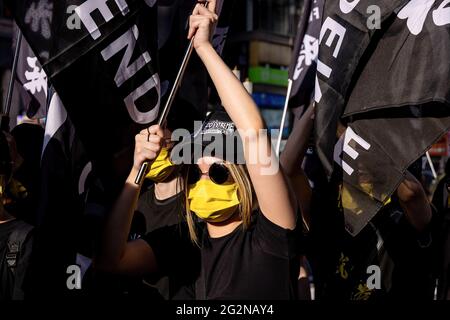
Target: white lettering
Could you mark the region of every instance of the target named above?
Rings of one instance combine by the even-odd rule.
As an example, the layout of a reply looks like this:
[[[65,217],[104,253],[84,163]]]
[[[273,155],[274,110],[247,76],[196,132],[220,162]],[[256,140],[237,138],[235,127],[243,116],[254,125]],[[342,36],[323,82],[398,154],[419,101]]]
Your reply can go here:
[[[340,24],[328,16],[321,29],[320,38],[320,43],[322,43],[323,38],[328,30],[332,31],[327,39],[326,44],[330,49],[337,35],[339,39],[338,39],[336,47],[333,53],[334,58],[335,57],[336,59],[339,53],[346,33],[346,29]]]
[[[353,131],[351,127],[348,127],[343,136],[339,140],[335,147],[334,152],[334,161],[339,164],[348,175],[352,175],[354,169],[344,161],[341,157],[341,150],[348,155],[355,161],[359,156],[359,154],[350,144],[351,141],[355,141],[355,142],[366,150],[369,150],[371,146],[369,143],[359,136]]]
[[[317,72],[320,73],[328,78],[331,76],[332,70],[329,66],[325,65],[324,63],[319,60],[317,62]],[[315,86],[315,99],[316,103],[319,103],[322,97],[322,91],[321,91],[317,75],[316,73]]]
[[[110,21],[113,17],[111,10],[108,7],[106,3],[109,0],[87,0],[76,8],[75,11],[90,34],[94,40],[98,39],[101,35],[101,33],[98,26],[92,18],[91,14],[97,10],[99,11],[106,22]],[[127,3],[123,0],[115,0],[115,2],[121,11],[123,15],[127,14],[129,11]]]
[[[442,26],[448,24],[450,24],[450,6],[445,8],[445,6],[449,5],[450,4],[450,0],[444,0],[441,4],[437,9],[433,11],[433,19],[434,23],[438,26]]]
[[[356,6],[360,1],[361,0],[355,0],[351,1],[345,0],[340,0],[339,7],[340,5],[340,10],[345,14],[347,14],[351,12]]]
[[[144,66],[151,61],[150,54],[146,51],[140,56],[130,65],[130,61],[135,48],[136,42],[139,36],[139,32],[137,26],[133,25],[130,29],[112,43],[101,52],[103,59],[106,61],[116,54],[121,50],[126,47],[125,55],[124,54],[114,79],[116,83],[117,87],[120,87],[125,81],[129,79],[139,71]]]
[[[160,82],[158,73],[154,75],[131,93],[124,99],[128,112],[131,118],[137,123],[144,124],[149,123],[155,120],[158,114],[160,102]],[[136,106],[135,101],[141,97],[151,89],[154,88],[157,90],[158,100],[155,106],[149,111],[144,113],[139,111]]]
[[[411,0],[398,14],[398,18],[403,19],[407,19],[407,26],[413,35],[418,35],[423,29],[425,22],[426,18],[432,7],[435,1],[436,0]]]
[[[311,22],[316,19],[320,19],[320,11],[318,7],[314,7],[311,12],[310,18],[310,22]]]

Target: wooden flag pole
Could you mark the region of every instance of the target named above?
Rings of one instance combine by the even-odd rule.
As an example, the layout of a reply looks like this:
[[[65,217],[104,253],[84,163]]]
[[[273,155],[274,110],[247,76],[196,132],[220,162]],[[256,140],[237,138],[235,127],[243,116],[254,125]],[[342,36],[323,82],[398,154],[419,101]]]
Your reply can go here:
[[[3,111],[3,115],[2,115],[0,127],[2,130],[6,130],[9,126],[9,115],[11,107],[14,88],[14,84],[15,76],[17,69],[18,60],[19,56],[22,37],[22,34],[19,28],[17,35],[16,46],[14,55],[12,68],[8,88],[5,104]]]
[[[280,132],[277,140],[276,151],[276,155],[279,157],[283,132],[284,124],[285,126],[287,112],[289,103],[289,99],[291,94],[293,83],[292,79],[288,79],[288,85],[285,103],[282,117],[280,127]]]

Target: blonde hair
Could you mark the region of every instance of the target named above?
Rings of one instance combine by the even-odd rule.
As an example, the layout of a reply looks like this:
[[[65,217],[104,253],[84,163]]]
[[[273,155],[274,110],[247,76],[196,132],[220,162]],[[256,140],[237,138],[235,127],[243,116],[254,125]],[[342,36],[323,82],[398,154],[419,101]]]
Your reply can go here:
[[[243,230],[247,229],[251,223],[251,215],[254,208],[253,206],[255,197],[249,175],[245,165],[240,165],[225,163],[233,179],[237,185],[237,189],[238,197],[240,202],[238,207],[239,215],[243,222]],[[188,197],[189,188],[187,176],[189,172],[189,167],[186,171],[184,182],[185,204],[185,210],[186,216],[185,216],[188,227],[191,240],[199,247],[199,242],[195,222],[195,214],[190,211]]]

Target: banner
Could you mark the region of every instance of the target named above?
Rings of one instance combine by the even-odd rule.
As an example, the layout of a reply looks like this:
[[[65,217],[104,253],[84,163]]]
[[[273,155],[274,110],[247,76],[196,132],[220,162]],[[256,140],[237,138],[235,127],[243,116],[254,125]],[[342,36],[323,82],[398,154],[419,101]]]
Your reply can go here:
[[[450,36],[450,10],[447,0],[418,1],[413,0],[406,3],[399,1],[338,1],[326,1],[326,15],[321,33],[321,43],[318,65],[318,82],[316,86],[317,115],[316,120],[316,141],[321,159],[328,172],[333,171],[333,162],[338,163],[336,174],[343,175],[342,200],[347,230],[355,236],[389,199],[403,179],[404,171],[417,159],[450,128]],[[370,29],[369,5],[378,4],[382,23],[379,28]],[[341,137],[335,146],[336,136]]]
[[[10,0],[6,2],[10,7],[19,26],[60,97],[94,167],[107,188],[108,193],[115,194],[120,190],[131,166],[134,146],[134,136],[138,132],[156,121],[160,106],[160,83],[158,71],[156,0],[117,0],[113,1],[97,0]]]
[[[20,88],[19,92],[27,109],[26,114],[28,118],[44,118],[46,115],[47,87],[47,76],[35,55],[24,38],[22,37],[16,73],[16,80]]]
[[[324,0],[306,0],[303,15],[300,20],[295,40],[292,61],[289,70],[289,77],[293,82],[289,105],[292,109],[304,105],[308,106],[312,98],[315,83],[314,78],[316,71],[317,61],[319,50],[319,40],[323,11]]]

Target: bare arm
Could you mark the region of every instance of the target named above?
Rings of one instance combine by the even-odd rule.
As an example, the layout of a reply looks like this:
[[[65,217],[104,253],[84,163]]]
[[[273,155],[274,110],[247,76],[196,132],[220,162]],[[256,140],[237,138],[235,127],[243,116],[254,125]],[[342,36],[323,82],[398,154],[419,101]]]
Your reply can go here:
[[[139,194],[141,186],[133,183],[141,164],[147,160],[154,160],[158,154],[161,147],[163,134],[159,126],[153,126],[149,129],[151,134],[147,142],[148,134],[146,129],[136,136],[136,141],[134,161],[133,167],[127,179],[124,187],[120,195],[114,204],[105,224],[100,253],[95,258],[94,265],[98,268],[109,272],[131,274],[143,274],[155,272],[157,268],[155,257],[151,248],[144,240],[138,240],[130,242],[127,241],[131,226],[132,219]]]
[[[291,196],[285,179],[279,167],[277,159],[273,151],[268,135],[263,132],[264,122],[256,105],[246,90],[213,48],[209,40],[211,32],[210,28],[215,21],[217,16],[214,14],[215,0],[213,0],[207,9],[198,4],[191,17],[189,37],[195,34],[194,47],[206,67],[227,112],[235,124],[241,135],[243,142],[245,158],[250,177],[262,212],[272,222],[286,229],[294,229],[296,224],[294,200]]]
[[[406,170],[405,178],[398,188],[397,193],[402,207],[405,211],[406,216],[411,225],[418,231],[423,231],[431,221],[432,215],[431,207],[421,183],[410,173]]]

